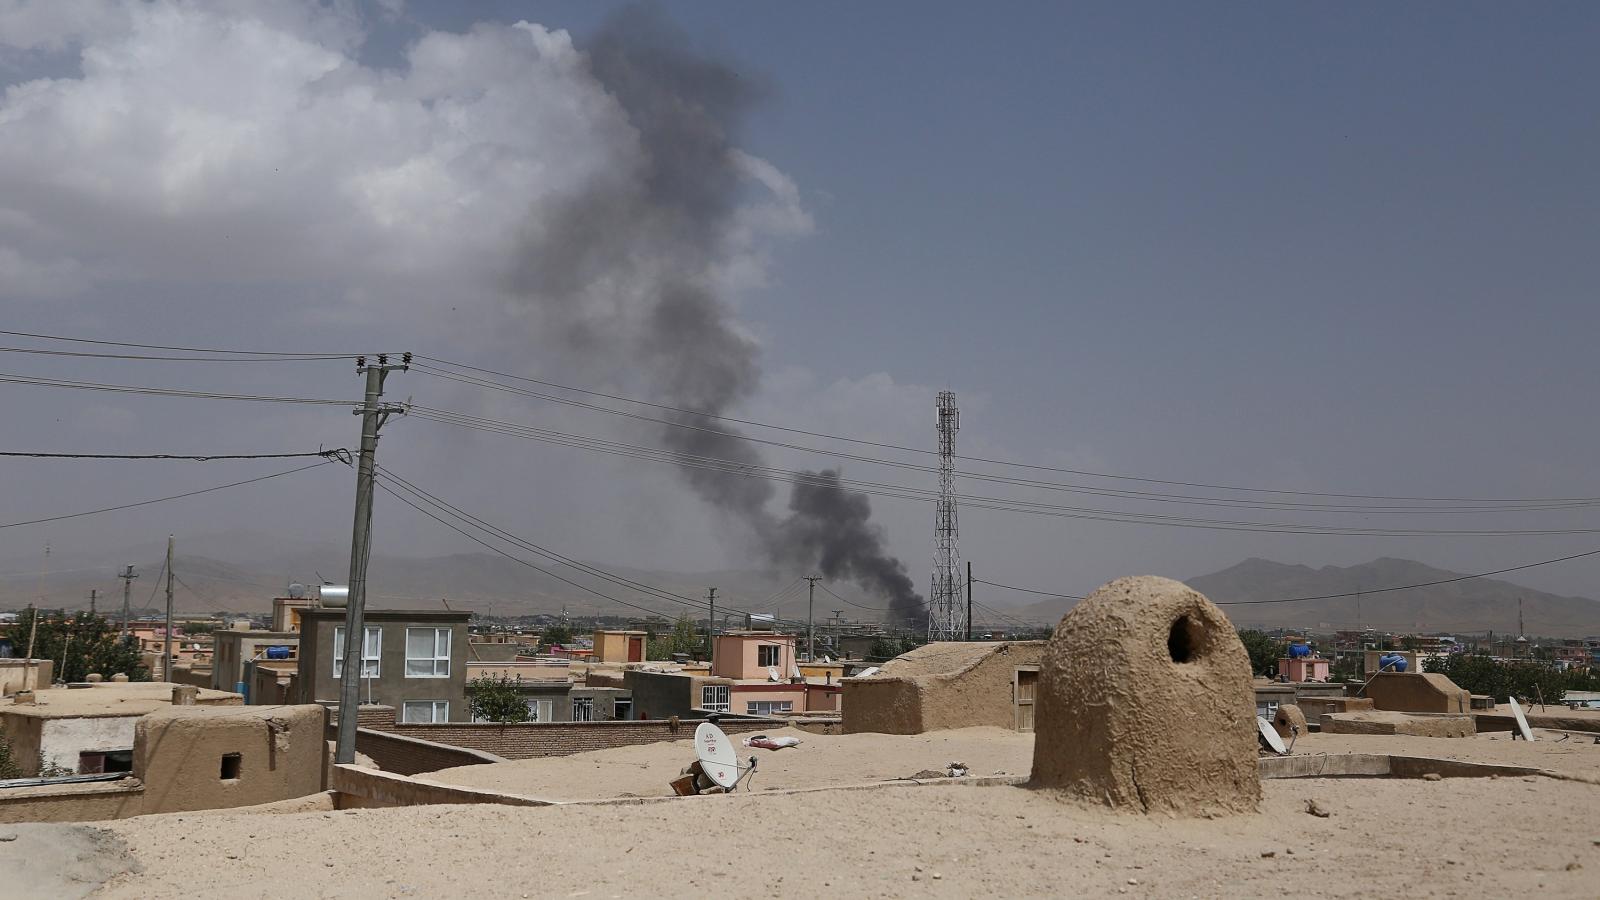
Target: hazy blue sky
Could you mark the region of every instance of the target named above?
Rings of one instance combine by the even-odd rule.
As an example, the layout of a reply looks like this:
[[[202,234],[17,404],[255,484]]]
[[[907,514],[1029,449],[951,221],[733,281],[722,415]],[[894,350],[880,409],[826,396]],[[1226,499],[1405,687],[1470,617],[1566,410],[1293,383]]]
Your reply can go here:
[[[1600,9],[1590,4],[724,3],[661,3],[686,45],[728,62],[763,96],[734,142],[762,167],[716,279],[761,349],[762,387],[737,413],[765,421],[931,448],[934,392],[954,389],[963,410],[962,451],[1099,472],[1306,491],[1468,497],[1600,497],[1593,335],[1600,324],[1600,113]],[[198,346],[323,350],[405,349],[557,381],[644,394],[650,374],[552,344],[499,276],[552,194],[626,163],[624,124],[584,73],[581,52],[616,4],[412,2],[302,10],[288,4],[0,3],[0,307],[7,330]],[[467,508],[563,552],[597,561],[688,569],[752,565],[748,552],[663,466],[396,419],[380,451],[394,469]],[[1600,534],[1394,537],[1248,534],[966,511],[961,544],[983,578],[1079,593],[1122,574],[1198,575],[1254,555],[1321,566],[1397,555],[1469,571],[1600,547]],[[358,422],[344,410],[148,398],[0,384],[9,450],[266,451],[353,444]],[[352,477],[332,467],[257,486],[69,523],[0,530],[0,558],[30,560],[46,540],[90,553],[162,535],[252,529],[336,541],[348,531]],[[3,460],[5,522],[75,511],[276,471],[272,463],[98,464]],[[253,366],[53,360],[0,352],[0,372],[201,389],[354,399],[361,386],[347,362]],[[1047,502],[1224,519],[1432,529],[1600,529],[1600,509],[1396,517],[1180,506],[967,484],[966,491]],[[443,408],[644,442],[651,433],[598,416],[475,391],[412,372],[391,381],[391,393]],[[892,546],[924,587],[933,548],[929,506],[875,497]],[[378,548],[427,555],[471,546],[393,503],[379,503]],[[1518,576],[1544,589],[1600,595],[1600,562],[1578,562]],[[851,462],[847,476],[933,487],[931,476]],[[775,464],[818,467],[826,458],[788,453]]]

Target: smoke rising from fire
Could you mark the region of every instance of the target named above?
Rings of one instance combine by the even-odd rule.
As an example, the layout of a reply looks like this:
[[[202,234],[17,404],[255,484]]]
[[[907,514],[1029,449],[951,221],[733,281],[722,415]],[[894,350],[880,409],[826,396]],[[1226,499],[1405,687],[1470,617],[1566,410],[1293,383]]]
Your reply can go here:
[[[651,9],[635,7],[614,18],[585,50],[590,73],[620,109],[632,131],[612,164],[564,198],[558,210],[531,227],[515,287],[538,305],[540,326],[556,328],[573,352],[599,356],[610,365],[644,370],[656,401],[701,413],[722,415],[752,395],[760,383],[759,349],[718,289],[718,273],[737,238],[742,193],[765,165],[741,152],[733,143],[746,116],[766,93],[759,83],[720,61],[688,52],[686,39]],[[921,624],[925,610],[903,563],[887,552],[883,530],[872,522],[869,498],[842,488],[837,471],[814,472],[793,488],[786,516],[771,511],[776,491],[769,480],[683,466],[679,472],[696,494],[749,534],[772,565],[851,580],[873,595],[887,600],[891,621]],[[660,437],[674,451],[759,466],[765,463],[759,450],[725,425],[716,426],[723,433],[664,425]],[[705,426],[703,419],[680,414],[682,423]]]

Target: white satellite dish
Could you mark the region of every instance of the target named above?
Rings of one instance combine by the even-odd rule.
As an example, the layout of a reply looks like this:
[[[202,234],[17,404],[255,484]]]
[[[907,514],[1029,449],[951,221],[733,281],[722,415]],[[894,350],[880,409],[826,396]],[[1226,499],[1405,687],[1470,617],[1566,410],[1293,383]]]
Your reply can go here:
[[[1509,702],[1515,721],[1517,732],[1525,741],[1533,741],[1534,739],[1530,726],[1520,705],[1515,697],[1510,697]]]
[[[779,674],[776,666],[768,666],[767,668],[768,680],[772,682],[778,682],[782,680]]]
[[[1265,748],[1280,756],[1288,753],[1287,747],[1270,722],[1265,717],[1257,716],[1259,743]]]
[[[871,666],[857,673],[857,677],[869,677],[875,675],[880,671],[880,667],[875,666]]]
[[[725,790],[731,790],[740,780],[738,757],[730,740],[722,730],[710,722],[702,722],[696,729],[694,737],[696,753],[705,775]]]

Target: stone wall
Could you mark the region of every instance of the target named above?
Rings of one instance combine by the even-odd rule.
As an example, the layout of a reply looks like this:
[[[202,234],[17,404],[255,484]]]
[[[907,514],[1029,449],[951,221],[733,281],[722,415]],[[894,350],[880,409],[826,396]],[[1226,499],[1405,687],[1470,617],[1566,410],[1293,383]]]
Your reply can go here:
[[[1452,682],[1447,676],[1436,673],[1402,673],[1384,672],[1371,677],[1364,694],[1373,701],[1375,709],[1389,711],[1469,714],[1471,710],[1470,693]]]
[[[428,724],[390,725],[377,730],[434,743],[481,751],[509,759],[562,756],[588,751],[658,742],[691,739],[700,720],[683,719],[674,726],[671,720],[558,723],[486,724]],[[782,720],[722,718],[717,725],[728,734],[776,730],[787,725]],[[426,771],[416,767],[423,762],[407,764],[416,771]]]

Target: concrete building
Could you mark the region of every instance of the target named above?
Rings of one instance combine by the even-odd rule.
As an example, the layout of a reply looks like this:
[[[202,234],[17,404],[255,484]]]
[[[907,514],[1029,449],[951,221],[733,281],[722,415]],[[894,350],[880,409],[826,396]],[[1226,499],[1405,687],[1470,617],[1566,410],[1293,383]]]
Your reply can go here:
[[[1308,657],[1284,657],[1279,660],[1278,672],[1292,682],[1327,682],[1330,674],[1330,661],[1320,656],[1310,656]]]
[[[469,722],[470,712],[465,691],[468,611],[367,609],[365,613],[361,702],[395,707],[400,722]],[[328,607],[302,609],[296,680],[302,703],[338,704],[343,663],[344,609]]]
[[[480,677],[511,678],[527,705],[530,722],[555,722],[631,720],[633,716],[632,693],[625,688],[607,685],[591,685],[570,680],[565,667],[535,662],[481,663],[469,661],[466,665],[469,691],[473,680]]]
[[[934,642],[885,662],[878,674],[843,680],[843,724],[845,733],[871,732],[913,734],[940,729],[990,725],[1022,731],[1032,731],[1038,674],[1044,648],[1044,641],[1010,642]]]
[[[212,689],[233,691],[243,684],[247,701],[251,703],[249,689],[254,680],[253,669],[256,663],[267,660],[287,661],[297,659],[300,634],[296,631],[224,630],[213,634]]]
[[[595,630],[593,638],[593,653],[590,661],[602,663],[615,663],[644,662],[646,657],[648,634],[644,631],[628,630]]]
[[[20,693],[7,705],[0,705],[0,735],[8,741],[24,777],[37,777],[43,769],[72,774],[94,774],[110,771],[128,771],[131,767],[136,723],[143,715],[173,705],[174,689],[195,692],[194,703],[200,705],[242,705],[243,699],[237,694],[155,682],[103,682],[80,688],[56,688]]]

